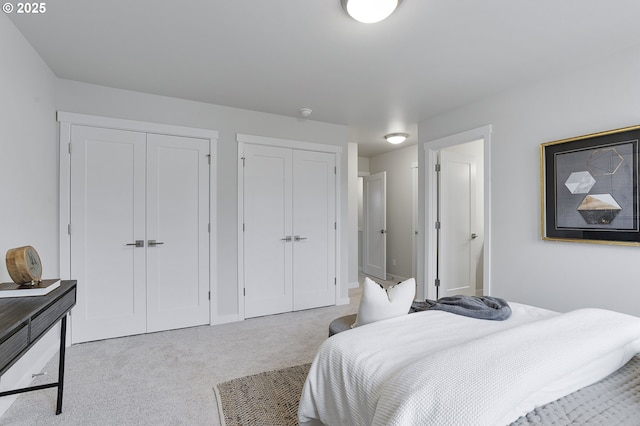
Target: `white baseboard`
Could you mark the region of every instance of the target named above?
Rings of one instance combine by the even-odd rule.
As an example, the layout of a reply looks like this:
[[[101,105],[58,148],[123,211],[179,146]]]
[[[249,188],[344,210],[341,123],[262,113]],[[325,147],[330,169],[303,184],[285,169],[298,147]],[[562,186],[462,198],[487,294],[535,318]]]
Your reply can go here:
[[[336,306],[338,306],[350,304],[350,298],[348,297],[344,298],[338,299],[336,301]]]
[[[349,289],[354,288],[358,288],[360,284],[358,283],[360,282],[357,281],[349,283],[348,287]]]
[[[242,321],[242,319],[236,314],[232,314],[230,315],[216,316],[211,318],[210,326],[211,325],[218,325],[230,323],[235,322]]]
[[[401,282],[407,280],[408,278],[397,275],[391,274],[387,274],[387,281]]]

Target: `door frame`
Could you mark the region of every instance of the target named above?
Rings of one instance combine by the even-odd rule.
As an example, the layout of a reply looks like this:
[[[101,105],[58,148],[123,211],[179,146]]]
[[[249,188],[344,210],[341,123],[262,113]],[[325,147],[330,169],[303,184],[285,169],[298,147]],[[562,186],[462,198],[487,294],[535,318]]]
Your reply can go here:
[[[57,120],[59,124],[59,228],[60,254],[59,262],[61,279],[72,279],[70,270],[71,262],[71,208],[70,204],[71,198],[70,186],[71,172],[71,160],[70,155],[71,131],[72,125],[78,125],[150,133],[197,138],[209,140],[210,152],[209,191],[209,280],[210,302],[209,325],[218,323],[217,291],[218,287],[217,282],[217,143],[219,135],[218,131],[213,130],[187,127],[165,124],[99,116],[61,111],[57,111]]]
[[[424,282],[423,283],[422,294],[418,294],[418,298],[436,299],[435,281],[436,269],[437,238],[435,225],[437,217],[437,178],[436,165],[438,161],[438,152],[445,148],[483,139],[484,173],[482,177],[484,181],[484,238],[483,261],[483,288],[485,295],[491,295],[491,160],[491,141],[492,125],[484,126],[423,143],[425,171],[424,176],[424,209],[423,226],[425,237],[423,243],[424,256],[423,271]]]
[[[244,206],[244,177],[243,168],[244,148],[245,144],[251,144],[330,153],[335,154],[336,176],[336,184],[335,193],[336,201],[335,205],[336,213],[335,265],[336,280],[341,273],[341,214],[341,159],[342,147],[317,143],[237,133],[236,138],[238,146],[237,153],[238,157],[237,196],[238,207],[237,224],[237,232],[238,250],[237,254],[238,264],[238,284],[237,288],[238,300],[238,320],[245,320],[244,297],[244,247],[243,228]],[[336,281],[335,291],[336,305],[350,303],[340,299],[340,287]]]

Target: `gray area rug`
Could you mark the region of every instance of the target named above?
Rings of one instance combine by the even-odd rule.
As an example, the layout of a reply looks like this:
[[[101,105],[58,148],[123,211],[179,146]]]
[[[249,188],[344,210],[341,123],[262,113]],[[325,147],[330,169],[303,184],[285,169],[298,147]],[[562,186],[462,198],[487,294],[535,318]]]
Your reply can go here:
[[[214,387],[218,404],[221,424],[226,426],[275,425],[283,426],[292,425],[298,425],[297,412],[303,385],[305,381],[311,364],[304,364],[282,369],[265,372],[220,383]]]

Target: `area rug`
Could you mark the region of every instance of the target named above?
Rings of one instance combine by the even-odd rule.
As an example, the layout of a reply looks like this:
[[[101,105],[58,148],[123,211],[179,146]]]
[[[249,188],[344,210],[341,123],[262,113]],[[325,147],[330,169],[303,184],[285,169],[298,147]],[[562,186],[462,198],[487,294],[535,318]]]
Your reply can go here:
[[[281,426],[298,425],[297,412],[303,385],[309,371],[310,363],[261,373],[224,382],[214,386],[222,426],[277,425]]]

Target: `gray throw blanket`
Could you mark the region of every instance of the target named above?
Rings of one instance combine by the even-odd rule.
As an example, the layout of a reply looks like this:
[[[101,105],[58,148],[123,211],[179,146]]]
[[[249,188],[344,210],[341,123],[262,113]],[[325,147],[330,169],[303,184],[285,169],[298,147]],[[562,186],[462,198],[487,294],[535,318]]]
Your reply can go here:
[[[409,313],[427,310],[440,310],[477,319],[494,320],[500,321],[508,319],[511,315],[511,309],[508,304],[504,299],[487,296],[465,296],[460,295],[456,296],[446,297],[441,298],[437,301],[427,300],[424,302],[413,302]]]

